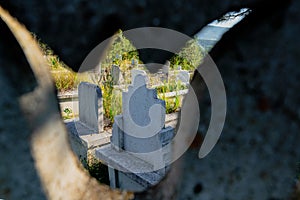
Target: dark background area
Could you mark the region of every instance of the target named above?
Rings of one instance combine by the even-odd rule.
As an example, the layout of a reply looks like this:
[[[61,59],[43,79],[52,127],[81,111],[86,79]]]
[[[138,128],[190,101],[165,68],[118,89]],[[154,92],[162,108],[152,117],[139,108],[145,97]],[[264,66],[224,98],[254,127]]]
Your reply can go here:
[[[178,0],[172,1],[157,1],[137,0],[125,2],[116,0],[110,1],[98,1],[94,0],[90,1],[81,0],[75,1],[45,1],[41,2],[36,0],[26,1],[17,0],[11,1],[0,0],[0,4],[21,22],[25,24],[28,29],[34,33],[52,48],[70,67],[77,71],[84,58],[95,46],[114,34],[119,29],[126,30],[139,27],[154,26],[162,27],[172,29],[184,33],[191,37],[197,33],[205,25],[229,11],[239,10],[241,8],[246,7],[253,10],[252,14],[244,25],[239,27],[235,34],[231,33],[227,39],[223,41],[224,45],[219,45],[220,51],[230,48],[229,43],[233,40],[238,41],[245,33],[249,34],[260,24],[272,24],[274,29],[278,28],[284,19],[285,11],[292,1],[272,1],[268,0],[244,1],[217,1],[199,0],[183,1]],[[144,62],[158,61],[162,64],[171,54],[162,54],[162,52],[149,51],[140,53]]]

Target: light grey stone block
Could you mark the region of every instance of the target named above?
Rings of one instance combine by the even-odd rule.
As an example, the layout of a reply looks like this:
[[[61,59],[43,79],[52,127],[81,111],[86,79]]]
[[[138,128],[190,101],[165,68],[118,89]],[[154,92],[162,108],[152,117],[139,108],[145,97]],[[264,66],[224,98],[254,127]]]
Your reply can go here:
[[[142,75],[136,75],[133,84],[128,87],[128,92],[123,92],[122,105],[123,126],[121,129],[126,133],[133,136],[141,138],[148,138],[156,134],[164,127],[165,117],[165,102],[157,98],[157,94],[155,89],[148,89],[146,86],[146,78]]]
[[[121,77],[122,75],[121,76],[121,71],[119,67],[120,66],[114,65],[112,65],[111,74],[112,74],[113,84],[116,85],[120,84]]]
[[[103,131],[103,109],[102,96],[101,89],[96,85],[89,83],[85,82],[81,82],[79,85],[78,89],[79,107],[79,118],[80,122],[84,123],[85,125],[94,130],[98,133]]]
[[[176,80],[179,80],[184,83],[189,83],[190,77],[190,75],[188,71],[186,70],[179,70],[177,76],[176,75]]]
[[[110,186],[113,190],[114,189],[118,187],[119,187],[118,182],[117,184],[118,176],[118,172],[113,168],[109,166],[108,167],[109,176]]]
[[[146,84],[150,83],[149,82],[149,77],[148,79],[147,74],[144,70],[136,69],[132,69],[131,72],[132,82],[131,80],[132,85],[134,81],[136,76],[139,75],[143,75],[144,76],[146,80]]]
[[[95,133],[95,131],[87,127],[77,119],[73,120],[69,120],[65,122],[69,135],[69,140],[71,144],[71,147],[75,154],[81,159],[87,159],[87,152],[90,150],[94,151],[93,150],[97,147],[105,145],[109,143],[110,139],[111,133],[105,131],[100,134]]]
[[[111,143],[112,147],[116,149],[117,151],[121,151],[124,147],[124,134],[120,127],[123,127],[123,122],[121,114],[114,117],[115,124],[114,122],[113,127],[112,133],[113,131],[111,138]]]
[[[147,182],[141,179],[137,178],[138,177],[131,173],[124,173],[119,171],[117,173],[119,180],[119,188],[125,188],[130,191],[142,191],[146,188],[150,186],[152,185],[147,184]]]

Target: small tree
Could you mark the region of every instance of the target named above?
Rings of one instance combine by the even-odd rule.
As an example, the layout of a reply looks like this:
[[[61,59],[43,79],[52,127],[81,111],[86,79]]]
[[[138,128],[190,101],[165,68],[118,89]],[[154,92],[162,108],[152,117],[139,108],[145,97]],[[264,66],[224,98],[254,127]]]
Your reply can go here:
[[[204,49],[200,46],[196,39],[191,39],[193,40],[188,41],[185,47],[177,54],[173,57],[171,59],[171,67],[174,68],[175,68],[175,66],[179,65],[185,70],[194,70],[201,62],[203,58],[205,53]]]
[[[109,49],[106,57],[99,65],[99,73],[93,74],[94,78],[94,82],[100,86],[103,93],[104,115],[109,118],[112,123],[115,115],[121,113],[121,97],[119,92],[114,91],[114,86],[112,74],[112,65],[114,64],[119,66],[123,77],[130,77],[129,74],[132,67],[131,62],[132,58],[138,60],[138,53],[136,49],[129,40],[124,37],[123,33],[120,29],[113,37],[113,41]],[[125,84],[129,83],[129,80],[124,79]]]

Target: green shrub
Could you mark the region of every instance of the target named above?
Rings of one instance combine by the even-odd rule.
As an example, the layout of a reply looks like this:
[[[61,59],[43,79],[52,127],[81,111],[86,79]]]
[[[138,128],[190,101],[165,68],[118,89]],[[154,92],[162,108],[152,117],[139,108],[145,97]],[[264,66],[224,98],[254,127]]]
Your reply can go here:
[[[76,87],[75,83],[77,78],[77,74],[74,72],[66,65],[61,61],[60,60],[58,56],[54,54],[54,53],[48,45],[44,43],[34,35],[34,37],[38,42],[44,54],[46,60],[50,69],[50,71],[54,80],[55,84],[56,87],[59,92],[62,92],[75,89]]]
[[[183,97],[179,96],[174,96],[176,97],[162,98],[166,103],[166,112],[167,114],[172,113],[178,111],[178,110],[181,106],[181,98]]]
[[[174,80],[157,87],[156,88],[158,93],[158,97],[166,102],[166,112],[167,114],[175,112],[181,107],[182,97],[183,96],[177,95],[173,97],[166,97],[166,95],[165,94],[169,92],[175,92],[180,90],[187,89],[187,86],[179,81],[180,82],[177,82]]]
[[[106,58],[100,63],[101,67],[101,72],[98,77],[94,77],[94,83],[98,84],[102,90],[103,100],[104,114],[113,124],[114,116],[121,113],[122,105],[122,95],[119,90],[115,90],[112,77],[112,65],[114,64],[119,66],[122,74],[125,79],[124,84],[130,84],[130,77],[128,74],[132,68],[131,62],[132,58],[138,60],[138,54],[136,49],[123,35],[122,31],[118,31],[115,35],[111,46],[108,51]]]
[[[67,70],[65,71],[59,70],[61,71],[51,71],[52,76],[53,76],[56,87],[60,92],[66,91],[74,89],[74,86],[76,75],[74,72],[68,71]]]
[[[47,45],[38,40],[41,47],[44,53],[56,86],[59,92],[62,92],[75,89],[80,82],[85,81],[97,84],[102,89],[104,114],[113,124],[114,116],[121,113],[122,107],[122,95],[121,91],[114,89],[114,87],[111,73],[112,65],[114,64],[118,65],[125,80],[123,84],[127,85],[131,82],[130,70],[134,67],[131,63],[133,59],[140,63],[137,50],[123,35],[122,31],[118,31],[114,36],[112,43],[105,58],[100,62],[101,70],[99,74],[95,74],[92,76],[86,73],[75,73],[62,62],[59,59]],[[188,42],[186,46],[176,55],[170,60],[172,69],[179,65],[185,70],[194,70],[200,63],[203,57],[204,52],[195,39]],[[172,82],[166,83],[162,86],[157,87],[158,96],[166,102],[166,112],[171,113],[180,109],[182,97],[181,96],[169,97],[164,97],[164,93],[186,89],[185,85],[180,83]],[[71,115],[64,112],[68,118]]]
[[[63,119],[70,119],[75,117],[71,108],[65,108],[63,111],[62,115]]]
[[[108,67],[109,69],[113,64],[118,65],[123,72],[128,71],[131,69],[131,59],[135,59],[139,60],[138,55],[138,53],[136,49],[131,43],[128,39],[125,38],[121,30],[120,30],[113,36],[113,40],[111,46],[108,50],[108,52],[104,60],[102,61],[101,62],[102,70],[106,71]]]
[[[117,90],[113,88],[113,84],[112,81],[107,81],[103,83],[101,87],[102,91],[103,99],[104,115],[110,120],[111,124],[114,122],[114,116],[115,116],[121,113],[122,109],[122,94],[120,90]]]
[[[202,60],[204,56],[205,52],[203,48],[199,45],[196,39],[191,39],[193,40],[188,41],[185,47],[181,49],[181,51],[177,54],[171,58],[170,62],[171,64],[171,68],[176,69],[176,66],[180,65],[181,66],[183,70],[190,70],[188,71],[194,70],[198,67]]]
[[[156,87],[157,92],[160,93],[164,93],[177,91],[185,89],[187,89],[187,86],[184,84],[182,82],[173,80],[173,81],[168,82],[163,84],[163,85]]]

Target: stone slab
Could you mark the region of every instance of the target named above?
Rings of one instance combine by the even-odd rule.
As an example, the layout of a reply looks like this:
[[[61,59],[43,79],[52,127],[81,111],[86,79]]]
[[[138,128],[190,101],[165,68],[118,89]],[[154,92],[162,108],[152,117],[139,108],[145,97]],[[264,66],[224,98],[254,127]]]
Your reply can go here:
[[[101,89],[96,85],[89,83],[85,82],[81,82],[78,87],[79,109],[79,120],[91,129],[95,130],[96,134],[103,131],[103,119],[102,96]]]
[[[146,153],[158,150],[162,148],[162,147],[165,143],[170,141],[173,137],[174,132],[173,128],[169,127],[162,129],[159,133],[151,137],[147,138],[138,138],[128,135],[124,132],[124,138],[126,138],[124,141],[124,149],[129,152],[136,153]]]
[[[94,149],[97,147],[105,145],[110,143],[110,141],[111,133],[107,132],[102,132],[99,134],[95,132],[87,127],[77,119],[74,121],[69,120],[65,121],[65,122],[69,135],[69,139],[71,144],[72,150],[76,153],[79,158],[86,158],[87,154],[87,151],[90,150]],[[84,133],[86,134],[79,134],[79,132]]]
[[[145,173],[138,173],[141,171],[152,171],[153,167],[152,165],[140,159],[133,156],[127,152],[125,151],[118,151],[113,148],[110,144],[103,146],[95,149],[95,156],[110,167],[116,169],[122,169],[121,173],[125,174],[127,177],[143,186],[145,188],[156,184],[161,180],[162,176],[158,173],[156,171]]]
[[[125,151],[118,151],[113,148],[112,145],[109,144],[95,149],[95,154],[98,158],[109,166],[110,166],[116,169],[119,169],[125,172],[133,173],[137,173],[141,171],[152,171],[154,166],[150,164],[141,159],[134,157],[129,153]]]
[[[114,117],[115,124],[114,122],[113,126],[111,139],[111,143],[113,146],[117,151],[122,151],[120,150],[124,149],[124,135],[123,130],[119,127],[123,127],[123,119],[122,115],[118,115]]]

